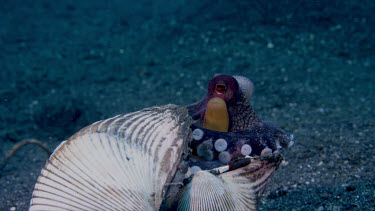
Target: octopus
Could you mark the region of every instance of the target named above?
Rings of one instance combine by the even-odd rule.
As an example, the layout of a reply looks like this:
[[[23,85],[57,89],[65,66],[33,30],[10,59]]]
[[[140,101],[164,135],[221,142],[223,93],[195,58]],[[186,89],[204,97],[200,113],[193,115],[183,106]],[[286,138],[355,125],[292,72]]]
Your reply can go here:
[[[288,135],[274,122],[264,121],[257,115],[249,102],[254,90],[254,85],[247,77],[217,74],[208,82],[207,93],[200,101],[187,106],[168,105],[157,106],[99,121],[84,128],[62,143],[53,153],[41,173],[35,186],[30,204],[30,210],[50,209],[69,210],[258,210],[264,190],[269,179],[282,161],[281,150],[293,144]]]
[[[221,74],[216,74],[209,82],[206,96],[202,100],[187,107],[189,114],[196,122],[192,127],[194,138],[192,145],[195,153],[209,161],[214,160],[215,151],[220,152],[222,159],[218,159],[223,163],[227,163],[232,160],[247,156],[258,156],[270,152],[274,153],[279,151],[282,147],[287,147],[290,143],[289,136],[276,124],[270,121],[264,121],[257,115],[249,102],[249,100],[254,90],[254,85],[249,79],[241,76],[233,76]],[[228,147],[221,148],[223,145]]]

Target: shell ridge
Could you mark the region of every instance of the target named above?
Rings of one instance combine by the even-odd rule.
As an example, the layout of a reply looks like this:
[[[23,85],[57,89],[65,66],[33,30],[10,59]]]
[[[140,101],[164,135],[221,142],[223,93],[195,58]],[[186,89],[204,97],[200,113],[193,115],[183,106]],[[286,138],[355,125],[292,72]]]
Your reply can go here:
[[[84,144],[80,142],[86,142],[84,143],[90,142],[92,145],[94,142],[91,135],[94,133],[89,133],[85,135],[78,137],[75,141],[65,145],[65,147],[70,155],[74,157],[74,162],[67,156],[65,156],[67,160],[74,166],[82,173],[89,178],[92,182],[93,187],[98,191],[103,192],[102,197],[107,198],[111,196],[118,199],[118,192],[111,187],[107,182],[103,181],[103,178],[97,176],[96,171],[91,170],[90,166],[98,166],[103,167],[102,163],[95,156],[91,156],[94,160],[87,158],[82,152],[82,150],[75,150],[76,154],[71,150],[70,146],[77,147],[77,143]],[[100,153],[100,149],[99,152],[95,146],[95,150],[85,154],[91,155],[94,151]],[[116,201],[117,206],[121,206],[121,202],[120,204],[119,201]],[[105,184],[108,188],[103,185],[101,184]],[[91,141],[84,141],[88,139]],[[82,169],[84,166],[85,170]],[[87,147],[89,145],[84,145]],[[77,173],[75,174],[82,175]],[[79,166],[76,164],[80,164]]]
[[[172,179],[181,158],[181,152],[188,150],[180,147],[187,146],[189,132],[189,126],[183,122],[191,121],[186,109],[182,110],[180,106],[168,105],[166,106],[154,107],[124,115],[120,115],[104,120],[99,121],[82,129],[60,145],[53,153],[42,172],[35,187],[30,209],[62,209],[75,210],[79,209],[88,210],[158,210],[164,197],[166,188],[165,184]],[[49,201],[43,198],[49,198],[56,201]],[[66,202],[66,204],[59,203],[58,201]]]
[[[134,124],[131,126],[130,124],[127,128],[127,130],[134,131]],[[127,139],[132,139],[132,136],[135,134],[131,134],[127,133],[126,135]],[[155,148],[152,148],[152,146],[150,152],[152,153],[151,155],[155,153],[155,149],[154,151]],[[139,179],[137,178],[142,178],[141,176],[137,176],[134,178]],[[139,146],[138,142],[137,144],[132,144],[135,146]],[[159,118],[160,115],[156,115],[156,118]],[[151,158],[150,162],[154,161]],[[140,181],[138,182],[142,184],[142,181]],[[149,156],[148,156],[148,157],[152,158]],[[154,165],[149,165],[152,166]],[[136,173],[138,172],[133,172]],[[156,190],[158,189],[153,189]],[[158,198],[157,196],[156,198]],[[162,116],[161,117],[162,119]]]
[[[218,196],[223,199],[221,200],[220,201],[221,206],[217,206],[218,208],[220,207],[224,207],[228,209],[229,210],[236,210],[236,207],[234,203],[233,193],[229,190],[231,190],[231,187],[226,183],[224,181],[221,177],[215,176],[213,177],[217,178],[219,185],[220,183],[222,187],[221,188],[224,192],[225,190],[225,194],[222,194],[218,193]]]
[[[87,190],[86,193],[90,196],[87,196],[76,190],[78,189],[82,191],[84,191],[86,190],[84,190],[75,184],[70,182],[64,178],[47,169],[46,170],[51,174],[52,174],[56,177],[58,177],[67,182],[76,188],[77,189],[74,189],[71,187],[57,181],[45,175],[40,175],[43,177],[47,179],[51,180],[55,183],[59,183],[62,186],[73,191],[77,194],[78,194],[94,203],[95,203],[101,206],[105,206],[102,204],[98,202],[102,202],[102,200],[96,196],[91,193],[87,192]],[[49,186],[52,188],[56,188],[43,182],[39,182],[38,180],[38,184]],[[35,190],[42,191],[46,191],[37,189]],[[95,200],[91,198],[90,197],[96,198],[95,199]],[[64,191],[62,190],[58,189],[60,190],[58,191]],[[74,179],[73,177],[70,178]],[[110,206],[109,204],[106,205]]]
[[[114,152],[112,144],[113,140],[115,143],[116,139],[111,135],[110,137],[107,133],[100,133],[99,136],[104,150],[101,150],[105,152],[104,154],[106,158],[107,160],[108,158],[108,165],[104,165],[105,167],[105,172],[110,172],[110,171],[109,167],[119,169],[121,169],[121,165],[119,164],[119,160],[117,159],[115,151]],[[122,176],[118,175],[122,173],[122,171],[116,171],[111,173],[112,174],[107,173],[113,181],[114,183],[119,184],[123,184],[123,180],[117,178],[121,177]],[[121,195],[126,195],[128,194],[128,190],[121,188],[121,189],[117,189],[123,194]],[[105,137],[106,141],[102,141]],[[120,187],[123,187],[123,185],[120,185]],[[108,152],[112,152],[112,154],[110,153]]]
[[[106,150],[101,150],[100,153],[104,159],[98,162],[100,162],[103,169],[103,173],[104,171],[107,176],[105,180],[111,183],[106,183],[106,186],[111,189],[113,193],[117,193],[118,195],[117,197],[119,201],[121,201],[124,207],[127,203],[131,203],[128,201],[134,197],[134,196],[139,197],[140,197],[137,192],[129,191],[131,189],[124,189],[123,185],[118,185],[120,184],[124,184],[122,180],[117,179],[119,173],[121,174],[119,166],[115,166],[116,162],[113,162],[113,158],[110,154],[106,153],[108,151]],[[113,141],[112,137],[105,141],[108,143]],[[108,144],[104,144],[106,145],[103,145],[103,149],[108,149]],[[105,135],[101,133],[99,136],[102,137]],[[106,164],[101,162],[105,160],[106,160]],[[110,170],[113,169],[114,171]],[[111,172],[113,173],[108,173]],[[111,181],[108,180],[110,179]]]
[[[75,170],[70,167],[64,162],[58,158],[54,155],[53,155],[55,159],[54,160],[67,168],[64,170],[68,170],[72,173],[79,177],[85,182],[89,183],[90,184],[95,188],[95,185],[92,185],[87,179],[82,177],[83,176],[75,171],[78,170],[79,170],[86,175],[88,179],[90,179],[94,181],[93,179],[89,177],[86,173],[78,168]],[[55,167],[60,170],[59,171],[64,173],[70,177],[74,178],[73,177],[72,175],[67,173],[62,169],[58,167]],[[69,158],[64,158],[71,163],[72,163]],[[64,155],[61,150],[60,153]]]
[[[155,161],[163,164],[163,169],[160,164],[156,166],[158,166],[156,172],[158,172],[157,177],[158,178],[156,183],[160,186],[158,190],[167,190],[166,189],[163,184],[170,182],[174,173],[170,175],[164,172],[174,172],[177,170],[177,166],[181,157],[182,152],[177,155],[176,147],[171,146],[177,140],[181,140],[177,142],[183,142],[181,138],[178,136],[179,132],[177,131],[181,130],[181,127],[174,127],[175,125],[179,125],[176,118],[173,120],[173,114],[170,110],[166,110],[163,114],[164,119],[162,124],[163,126],[163,135],[165,136],[160,136],[159,131],[156,138],[160,140],[158,143],[153,145],[157,151],[154,157]],[[161,196],[165,195],[162,191]],[[159,204],[162,202],[160,197],[160,201]],[[165,173],[162,176],[161,173]],[[182,143],[179,144],[182,146]]]
[[[60,210],[85,210],[83,209],[75,206],[64,202],[62,201],[54,200],[50,200],[50,198],[47,198],[35,197],[35,199],[41,199],[48,202],[49,201],[53,201],[59,203],[60,206],[56,205],[49,204],[45,203],[34,203],[30,208],[30,210],[42,210],[40,209],[34,209],[34,207],[39,205],[44,206],[51,208],[58,208]],[[65,207],[62,207],[62,205],[65,205]],[[47,209],[45,210],[50,210],[48,209]],[[71,209],[74,208],[76,209]],[[72,208],[69,208],[70,207]]]
[[[126,165],[128,167],[132,164],[128,161],[130,160],[127,154],[128,149],[129,151],[130,146],[127,146],[127,144],[125,140],[124,142],[125,137],[126,129],[131,123],[128,122],[130,121],[124,121],[116,130],[116,141],[118,145],[119,146],[123,146],[118,149],[121,150],[120,156],[121,154],[121,159],[125,165],[123,165],[121,166],[124,171],[122,171],[126,177],[132,177],[132,171],[126,171],[125,169]],[[125,135],[123,136],[121,136],[122,133]],[[134,120],[134,117],[131,119]],[[123,129],[124,127],[125,129],[125,130]],[[139,199],[140,201],[142,200],[140,199]],[[122,132],[120,131],[124,131]],[[125,159],[124,157],[125,155]],[[137,186],[138,188],[138,185]]]
[[[96,193],[90,187],[91,185],[94,189],[95,187],[91,182],[84,178],[79,174],[75,173],[71,168],[67,166],[67,170],[69,170],[74,174],[77,176],[75,177],[65,171],[61,170],[60,172],[67,176],[67,177],[80,184],[84,187],[91,191],[93,192],[91,193]],[[61,174],[58,175],[51,170],[50,167],[54,167],[55,169],[59,170],[59,169],[54,163],[50,162],[50,165],[47,166],[50,168],[44,168],[41,175],[45,177],[45,171],[48,171],[48,174],[52,174],[51,173],[59,177],[64,180],[68,181],[68,179]],[[60,165],[66,165],[66,164],[62,162],[57,158],[56,157],[56,161],[60,163],[62,164]],[[76,184],[71,181],[69,183],[75,186],[77,186],[77,184]],[[79,181],[76,177],[80,177],[83,181]],[[41,183],[41,178],[39,178],[37,183]],[[89,184],[90,185],[84,184],[84,183],[84,182]],[[85,190],[86,192],[88,191],[86,190]],[[82,189],[84,188],[79,188]],[[89,191],[88,193],[90,194]]]
[[[142,123],[145,119],[141,116],[135,120],[130,124],[128,126],[125,132],[126,136],[129,141],[130,142],[126,142],[128,146],[128,151],[131,157],[129,161],[130,167],[132,170],[129,172],[131,173],[129,178],[132,183],[137,184],[138,189],[137,187],[139,193],[143,195],[143,197],[149,198],[150,197],[145,194],[147,190],[144,183],[141,179],[146,174],[142,173],[143,169],[137,168],[138,166],[138,162],[143,161],[143,163],[148,163],[147,161],[147,157],[143,157],[139,152],[139,146],[137,146],[137,143],[132,141],[132,140],[134,136],[133,136],[138,125]],[[148,113],[147,116],[149,116]]]
[[[165,127],[170,129],[168,130],[170,131],[165,131],[164,129],[162,134],[163,136],[157,146],[153,145],[153,148],[155,148],[155,153],[157,155],[157,159],[154,160],[156,160],[168,150],[170,146],[172,146],[178,141],[175,141],[180,139],[177,137],[169,141],[169,142],[167,145],[165,142],[169,136],[174,135],[172,134],[176,133],[175,129],[178,128],[173,126],[173,122],[169,119],[166,116],[162,124],[167,126],[172,125],[172,127]],[[157,149],[158,151],[158,153],[156,153]],[[169,115],[168,116],[169,118]]]
[[[177,142],[181,143],[178,145],[183,146],[183,139],[180,135],[181,132],[185,130],[189,130],[187,125],[180,124],[181,119],[179,118],[184,118],[185,122],[189,118],[190,119],[187,115],[187,109],[183,110],[184,117],[181,115],[176,118],[176,111],[181,109],[181,107],[174,106],[174,110],[170,109],[163,112],[164,120],[162,124],[164,129],[163,132],[164,136],[159,138],[160,139],[159,144],[154,144],[152,145],[158,149],[158,153],[154,157],[156,162],[161,162],[166,158],[162,158],[163,153],[169,151],[172,155],[173,162],[169,162],[169,167],[165,169],[161,168],[161,170],[155,172],[174,172],[175,172],[177,168],[178,162],[181,158],[182,153],[176,152],[176,147],[171,147],[171,141],[173,146]],[[173,173],[168,176],[166,173],[161,179],[160,173],[158,178],[162,183],[159,184],[163,184],[166,182],[171,182]],[[161,132],[156,133],[156,137],[159,137]],[[165,187],[161,186],[161,189],[165,190]],[[186,149],[180,148],[182,152],[182,150],[188,150]],[[163,155],[168,158],[167,154]],[[162,164],[166,167],[165,163]],[[186,133],[185,140],[187,136],[188,137]],[[174,127],[177,125],[178,127]],[[169,131],[165,130],[169,129]],[[164,140],[168,139],[168,141]],[[180,129],[183,128],[183,130]]]
[[[133,149],[136,148],[135,143],[130,141],[134,139],[132,135],[134,131],[138,126],[149,114],[142,115],[142,116],[137,113],[132,117],[135,117],[130,119],[132,120],[128,120],[126,121],[131,123],[127,125],[127,127],[125,131],[124,130],[125,137],[127,136],[131,144],[128,144],[125,142],[124,146],[129,150],[131,154],[133,154],[131,157],[134,159],[130,159],[130,162],[126,162],[131,166],[128,166],[132,169],[134,170],[130,171],[131,174],[127,177],[131,180],[141,178],[142,174],[141,174],[133,167],[136,167],[136,163],[134,163],[134,161],[139,160],[137,155],[132,152],[137,151]],[[143,183],[135,181],[134,184],[138,184],[138,188],[130,188],[134,190],[136,189],[140,189],[144,191],[139,191],[135,192],[129,189],[126,189],[127,194],[129,192],[132,197],[127,197],[127,199],[133,198],[135,194],[139,197],[135,197],[137,198],[142,197],[138,194],[144,195],[142,196],[147,197],[144,193],[146,192],[146,190],[143,184]],[[138,203],[142,202],[142,200],[138,199],[136,203]],[[116,137],[117,141],[118,139],[118,134]],[[122,180],[118,182],[122,183]],[[132,132],[130,134],[128,131]],[[126,145],[130,146],[126,147]],[[145,206],[147,205],[142,205]]]
[[[154,169],[153,166],[155,166],[152,158],[153,156],[152,152],[148,151],[147,150],[147,146],[149,139],[146,138],[147,135],[153,132],[154,131],[150,131],[150,127],[151,129],[154,125],[161,126],[160,121],[156,121],[161,119],[160,115],[151,115],[147,118],[147,122],[143,121],[137,128],[136,135],[134,134],[137,138],[139,142],[138,147],[141,153],[142,158],[144,158],[148,161],[143,162],[144,167],[139,170],[141,170],[140,174],[145,175],[150,175],[150,178],[153,178],[154,175],[152,174]],[[151,188],[155,191],[151,180],[145,180],[147,181],[143,181],[145,187]],[[140,139],[141,137],[142,141],[140,143]]]
[[[119,169],[123,169],[120,172],[122,176],[129,177],[129,175],[126,175],[125,172],[126,172],[124,168],[125,165],[121,165],[126,163],[123,156],[121,155],[126,152],[120,150],[123,148],[120,148],[119,141],[120,143],[118,132],[116,132],[120,130],[120,128],[117,128],[115,131],[110,128],[113,124],[117,124],[117,122],[112,122],[111,124],[107,129],[106,133],[107,139],[110,139],[110,135],[111,137],[112,133],[115,137],[115,145],[117,146],[117,150],[116,151],[111,143],[111,149],[114,155],[116,155],[116,156],[115,160]],[[138,202],[141,202],[142,200],[139,195],[140,194],[134,194],[136,197]],[[131,194],[128,189],[124,189],[124,190],[127,194]],[[123,180],[120,180],[119,183],[123,184],[124,187]],[[140,205],[141,204],[138,204],[138,208]],[[119,125],[120,127],[123,125]],[[127,197],[128,199],[130,198],[128,197]]]
[[[131,123],[128,127],[126,131],[128,136],[127,140],[130,146],[135,147],[137,147],[139,143],[136,136],[133,136],[133,134],[137,128],[139,124],[143,124],[141,123],[149,116],[153,114],[145,113],[147,114],[139,114],[139,118],[138,118]]]
[[[69,203],[71,206],[71,204],[75,204],[77,208],[82,209],[89,209],[93,210],[96,209],[96,210],[101,208],[94,205],[72,195],[64,191],[59,189],[55,189],[55,188],[49,185],[45,184],[42,184],[59,191],[57,193],[55,192],[51,192],[44,190],[39,190],[39,192],[42,192],[47,193],[51,195],[53,195],[59,198],[62,198],[64,202],[69,201],[73,202],[74,203]],[[47,199],[45,200],[54,201],[61,203],[62,202],[55,199],[57,198],[53,198],[53,199],[43,196],[38,196],[36,197]],[[68,195],[73,196],[71,197],[66,197],[62,195],[61,196],[61,192]],[[78,200],[73,200],[76,199]],[[84,202],[86,203],[81,203]],[[80,202],[81,201],[83,202]],[[90,205],[92,206],[89,206]]]
[[[127,121],[128,125],[127,123],[126,128],[124,128],[124,131],[121,131],[121,134],[123,134],[123,140],[126,145],[126,146],[134,148],[133,144],[133,140],[131,138],[131,131],[133,131],[134,127],[134,122],[138,121],[142,116],[141,115],[137,115],[136,118],[132,119],[132,121],[128,120]],[[133,154],[133,150],[128,150],[130,149],[126,148],[126,155],[129,156]],[[131,156],[129,160],[133,159],[132,158]]]
[[[207,183],[207,192],[211,193],[213,194],[208,194],[206,195],[208,196],[203,198],[207,198],[204,205],[207,206],[208,204],[208,210],[214,210],[214,206],[220,206],[221,204],[221,202],[218,197],[220,197],[212,185],[208,185]],[[207,207],[200,207],[204,209]],[[210,201],[215,203],[209,203]],[[217,187],[215,188],[219,188],[221,187]]]
[[[94,130],[94,133],[102,133],[106,132],[107,129],[112,122],[116,120],[117,116],[113,117],[100,121],[100,123],[97,128],[95,132]]]
[[[151,118],[150,121],[141,128],[141,132],[143,133],[139,134],[142,136],[141,148],[142,153],[145,153],[150,154],[149,148],[147,147],[150,147],[150,142],[153,141],[149,139],[150,135],[151,134],[155,131],[154,130],[158,128],[161,124],[159,116],[152,116],[152,120]]]
[[[186,211],[191,210],[190,207],[190,194],[186,194],[189,192],[190,192],[191,187],[191,183],[189,183],[185,189],[182,194],[182,196],[179,201],[177,209],[179,211]]]
[[[167,181],[167,172],[173,172],[173,170],[169,168],[165,169],[161,167],[166,166],[166,163],[162,163],[165,155],[170,147],[168,143],[168,140],[169,134],[164,133],[164,128],[168,128],[170,126],[165,124],[167,119],[170,117],[165,113],[167,112],[163,112],[160,119],[160,125],[164,127],[162,128],[163,132],[158,131],[154,137],[154,141],[152,145],[150,147],[152,151],[153,155],[151,158],[155,170],[154,172],[155,178],[155,182],[152,184],[154,188],[156,196],[157,196],[155,199],[155,203],[160,205],[164,194],[163,191],[165,187],[164,188],[164,184],[169,181]]]
[[[220,178],[223,184],[227,186],[228,190],[232,190],[232,191],[229,191],[228,194],[225,194],[223,195],[225,199],[224,201],[225,205],[224,207],[227,207],[233,210],[238,210],[237,205],[238,204],[234,203],[235,195],[233,192],[233,189],[231,186],[227,185],[221,177],[217,177]]]
[[[141,117],[137,114],[139,113],[135,113],[127,118],[123,118],[122,121],[123,121],[122,123],[115,132],[117,133],[116,136],[117,136],[125,142],[126,142],[126,131],[128,128],[133,122],[135,120]]]
[[[129,191],[129,189],[124,188],[124,181],[120,179],[122,174],[122,171],[118,171],[117,169],[121,169],[120,165],[116,165],[117,163],[113,156],[113,154],[103,153],[103,156],[106,156],[107,162],[102,166],[104,166],[103,171],[110,177],[105,180],[107,180],[111,177],[112,182],[106,186],[108,186],[113,190],[117,190],[119,194],[119,201],[120,201],[125,204],[130,203],[129,200],[135,198],[140,198],[139,193],[135,192]],[[104,134],[100,134],[101,139],[102,138],[107,138],[109,139],[105,142],[108,144],[103,145],[103,149],[107,149],[108,150],[103,150],[101,151],[107,152],[112,149],[108,146],[114,139],[113,137],[104,137],[105,135]],[[111,169],[116,169],[115,171],[111,171]],[[142,201],[138,201],[136,202],[140,202]],[[140,206],[140,204],[137,205]]]
[[[160,121],[154,125],[150,128],[148,133],[146,136],[147,138],[145,139],[150,140],[146,143],[148,143],[148,150],[146,151],[149,156],[149,167],[150,171],[149,174],[151,178],[157,178],[156,174],[158,167],[158,165],[153,165],[158,162],[155,159],[155,157],[152,145],[157,139],[156,138],[160,133],[161,132],[157,130],[159,126],[161,126],[163,122],[161,121]],[[152,186],[155,191],[158,189],[157,186],[157,184],[153,183],[151,183],[150,186]]]
[[[237,208],[241,210],[246,209],[257,210],[261,199],[261,194],[264,190],[266,186],[268,180],[274,172],[276,168],[273,163],[266,160],[261,160],[252,158],[252,162],[248,165],[244,167],[240,168],[235,171],[232,171],[221,174],[221,176],[226,183],[232,187],[232,192],[235,196],[242,203],[237,203]]]

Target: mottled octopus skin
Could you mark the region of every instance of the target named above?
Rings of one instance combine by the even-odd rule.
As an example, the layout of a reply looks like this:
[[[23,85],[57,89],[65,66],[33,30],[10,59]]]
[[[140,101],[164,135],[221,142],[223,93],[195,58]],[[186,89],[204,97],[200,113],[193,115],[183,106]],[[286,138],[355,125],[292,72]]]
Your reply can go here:
[[[208,87],[206,96],[200,101],[193,104],[187,106],[189,114],[194,120],[198,120],[197,124],[202,125],[204,115],[207,105],[208,101],[214,96],[215,86],[216,82],[225,82],[228,86],[228,90],[229,94],[226,95],[225,101],[227,105],[229,117],[230,119],[228,132],[232,132],[245,130],[258,124],[262,121],[255,112],[243,93],[240,91],[238,82],[233,76],[221,74],[216,74],[210,81]]]
[[[271,149],[273,153],[277,151],[277,142],[284,148],[288,146],[289,142],[289,138],[283,130],[278,126],[274,123],[269,121],[265,121],[246,130],[235,132],[221,132],[209,130],[195,125],[191,126],[192,130],[198,128],[202,130],[204,134],[201,140],[192,140],[190,147],[193,151],[193,154],[196,154],[197,147],[205,141],[210,140],[214,141],[220,138],[225,139],[228,145],[226,151],[232,152],[236,150],[237,144],[240,140],[244,144],[249,144],[252,149],[250,156],[261,156],[261,152],[267,147]],[[201,167],[203,169],[210,169],[214,167],[217,167],[223,164],[214,159],[214,161],[204,161],[190,162],[189,165],[192,166],[196,165]],[[237,153],[231,158],[234,160],[245,157]],[[216,158],[218,153],[219,152],[215,152]]]
[[[230,153],[232,157],[229,166],[236,166],[235,163],[243,163],[245,159],[250,159],[241,154],[238,149],[240,144],[247,144],[251,146],[252,150],[250,154],[252,160],[257,158],[266,162],[275,167],[273,170],[265,168],[261,166],[254,171],[245,171],[249,178],[254,177],[261,178],[265,173],[260,173],[260,177],[256,171],[259,171],[268,171],[269,176],[266,178],[267,180],[281,162],[282,158],[279,153],[280,147],[287,147],[290,142],[289,138],[285,132],[275,123],[268,121],[264,121],[257,115],[248,101],[247,94],[241,92],[239,85],[235,78],[229,75],[217,74],[210,80],[206,95],[203,99],[196,103],[186,106],[190,116],[197,121],[191,127],[192,131],[198,128],[202,130],[204,134],[200,140],[193,140],[188,147],[192,150],[192,156],[197,156],[197,147],[207,140],[212,143],[220,138],[227,140],[227,147],[226,151]],[[215,84],[223,82],[228,86],[228,93],[225,93],[225,100],[227,107],[229,118],[229,125],[228,132],[220,132],[202,128],[207,104],[210,99],[214,98]],[[213,149],[214,154],[214,158],[211,162],[203,159],[187,159],[182,162],[187,163],[190,167],[197,166],[204,170],[208,170],[225,165],[218,160],[219,153]],[[250,210],[258,210],[263,189],[259,189],[257,205]],[[271,159],[266,156],[262,155],[262,151],[268,147],[273,154],[267,155],[277,159]],[[175,210],[177,205],[172,203],[165,207],[169,210]],[[176,175],[174,182],[181,182],[182,175]],[[236,168],[244,168],[238,165],[234,169],[230,169],[229,173]],[[184,184],[188,184],[192,181],[188,179]],[[267,184],[265,180],[263,187]]]
[[[247,93],[241,93],[240,85],[233,76],[221,74],[216,74],[209,82],[206,96],[200,101],[186,107],[189,111],[189,115],[198,122],[192,125],[192,130],[199,128],[204,131],[204,137],[199,141],[193,141],[191,145],[193,152],[196,152],[196,148],[203,142],[210,139],[214,140],[221,138],[227,140],[229,152],[232,154],[236,145],[240,141],[250,145],[252,149],[250,156],[261,155],[262,150],[266,147],[270,148],[274,153],[278,147],[286,147],[289,142],[289,138],[281,128],[275,123],[268,121],[262,121],[260,117],[256,114],[251,105],[246,97]],[[202,123],[207,105],[207,102],[215,96],[215,85],[218,83],[223,83],[227,85],[224,100],[227,106],[230,119],[228,132],[218,132],[202,128]],[[236,159],[239,155],[235,155],[231,160]]]

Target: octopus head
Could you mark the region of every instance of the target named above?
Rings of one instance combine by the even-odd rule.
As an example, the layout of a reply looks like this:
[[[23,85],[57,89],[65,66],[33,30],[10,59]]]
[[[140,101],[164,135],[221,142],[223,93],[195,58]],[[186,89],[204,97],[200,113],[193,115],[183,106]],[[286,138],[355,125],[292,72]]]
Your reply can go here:
[[[204,128],[216,131],[224,132],[228,132],[230,129],[232,118],[230,112],[230,108],[234,108],[248,102],[253,92],[254,88],[253,84],[250,79],[242,76],[233,76],[222,74],[215,74],[208,84],[207,93],[205,97],[200,101],[194,104],[187,106],[189,112],[193,118],[197,120],[201,120],[201,124]]]

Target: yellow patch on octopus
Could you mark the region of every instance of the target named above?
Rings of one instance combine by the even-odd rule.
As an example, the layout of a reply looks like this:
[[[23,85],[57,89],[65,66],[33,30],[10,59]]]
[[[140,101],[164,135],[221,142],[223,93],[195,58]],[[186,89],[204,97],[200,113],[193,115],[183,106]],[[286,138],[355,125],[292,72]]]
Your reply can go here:
[[[226,132],[228,131],[229,123],[229,118],[225,101],[220,98],[216,97],[211,99],[210,99],[207,104],[206,110],[204,118],[203,125],[204,128],[216,131],[222,132]]]

